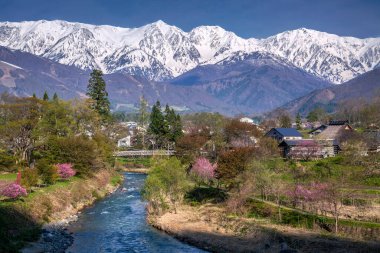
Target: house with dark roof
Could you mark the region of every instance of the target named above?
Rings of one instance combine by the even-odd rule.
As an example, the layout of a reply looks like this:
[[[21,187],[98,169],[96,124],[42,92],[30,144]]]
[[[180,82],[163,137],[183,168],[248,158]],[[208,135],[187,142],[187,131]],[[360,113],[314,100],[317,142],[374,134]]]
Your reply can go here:
[[[285,140],[301,140],[302,138],[302,134],[295,129],[293,128],[273,128],[265,134],[266,137],[270,137],[278,141],[279,143]]]
[[[334,157],[337,153],[339,149],[339,147],[335,141],[326,140],[304,139],[299,139],[295,140],[286,140],[282,141],[279,145],[282,155],[285,158],[300,160],[312,160],[330,157]]]
[[[318,159],[324,157],[323,151],[322,147],[318,144],[318,142],[312,139],[298,139],[296,140],[286,140],[282,141],[279,145],[282,155],[285,158],[300,160],[305,160]]]

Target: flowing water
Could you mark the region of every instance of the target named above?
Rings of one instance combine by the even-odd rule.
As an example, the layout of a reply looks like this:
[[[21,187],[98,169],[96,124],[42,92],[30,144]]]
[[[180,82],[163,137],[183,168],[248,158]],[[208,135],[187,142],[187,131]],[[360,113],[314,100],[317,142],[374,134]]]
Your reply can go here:
[[[69,226],[69,231],[73,232],[74,242],[67,252],[77,253],[130,252],[189,252],[194,253],[203,251],[183,243],[173,238],[166,234],[155,229],[147,224],[146,217],[145,202],[141,200],[140,191],[146,177],[146,175],[129,173],[125,173],[125,180],[122,186],[116,192],[95,204],[94,206],[87,209],[80,215],[78,221]]]

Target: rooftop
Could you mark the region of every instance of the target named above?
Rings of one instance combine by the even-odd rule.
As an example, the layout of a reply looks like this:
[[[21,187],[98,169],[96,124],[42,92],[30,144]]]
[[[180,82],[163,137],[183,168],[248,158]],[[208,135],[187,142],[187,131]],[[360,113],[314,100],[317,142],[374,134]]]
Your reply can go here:
[[[275,128],[275,130],[279,132],[281,135],[286,136],[298,137],[302,137],[302,134],[299,132],[294,128]]]

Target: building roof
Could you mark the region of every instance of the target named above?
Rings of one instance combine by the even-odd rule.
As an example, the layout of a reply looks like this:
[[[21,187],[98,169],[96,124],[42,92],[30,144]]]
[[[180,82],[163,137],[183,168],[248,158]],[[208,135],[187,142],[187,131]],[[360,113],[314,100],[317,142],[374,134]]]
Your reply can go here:
[[[302,137],[302,134],[299,132],[294,128],[273,128],[283,136],[298,137]]]
[[[324,130],[329,126],[323,124],[322,125],[318,126],[320,127],[314,128],[310,131],[307,133],[311,134],[318,131],[322,132]]]
[[[317,138],[315,139],[337,139],[343,130],[347,129],[352,130],[352,128],[348,125],[329,125],[328,127],[315,137]]]

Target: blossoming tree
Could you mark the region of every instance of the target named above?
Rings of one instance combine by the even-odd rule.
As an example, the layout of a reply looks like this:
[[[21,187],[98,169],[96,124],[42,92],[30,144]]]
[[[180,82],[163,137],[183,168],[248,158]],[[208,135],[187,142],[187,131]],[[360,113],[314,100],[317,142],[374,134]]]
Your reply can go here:
[[[197,158],[193,166],[192,167],[190,172],[200,179],[202,181],[209,181],[215,178],[215,171],[217,167],[217,164],[211,164],[208,159],[201,157],[202,158]]]
[[[61,164],[56,164],[57,169],[59,176],[63,179],[67,179],[75,175],[76,173],[77,172],[73,169],[73,165],[69,163],[65,163]]]

